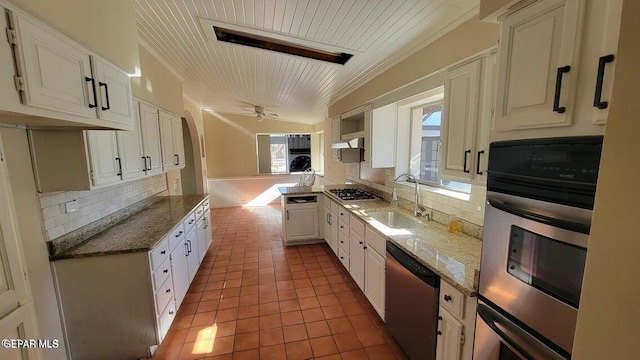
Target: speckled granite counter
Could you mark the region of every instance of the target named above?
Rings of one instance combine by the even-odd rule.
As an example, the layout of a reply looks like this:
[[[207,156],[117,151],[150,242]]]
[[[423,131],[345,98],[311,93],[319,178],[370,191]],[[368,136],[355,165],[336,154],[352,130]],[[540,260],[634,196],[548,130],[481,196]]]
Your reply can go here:
[[[478,239],[461,233],[453,234],[448,232],[446,227],[433,221],[424,221],[413,216],[411,212],[403,208],[392,208],[390,203],[384,200],[350,201],[344,202],[327,190],[335,188],[358,187],[350,185],[327,185],[323,186],[278,188],[284,194],[298,194],[322,192],[330,198],[346,208],[356,215],[388,240],[399,246],[408,254],[433,271],[450,284],[468,296],[477,296],[480,261],[482,242]],[[366,214],[376,211],[395,211],[421,223],[423,228],[406,230],[388,228]]]
[[[156,202],[144,209],[84,240],[72,248],[55,253],[51,253],[50,260],[58,260],[62,259],[144,251],[150,251],[161,240],[191,211],[209,195],[203,194],[198,195],[176,196],[158,197]]]

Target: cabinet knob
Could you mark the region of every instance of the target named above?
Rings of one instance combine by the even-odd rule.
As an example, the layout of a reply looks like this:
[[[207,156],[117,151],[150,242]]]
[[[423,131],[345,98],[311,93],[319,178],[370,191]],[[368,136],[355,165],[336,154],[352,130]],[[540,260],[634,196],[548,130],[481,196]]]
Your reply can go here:
[[[344,243],[345,242],[341,240],[340,243]]]
[[[341,225],[340,228],[344,228],[345,227]]]
[[[173,315],[174,313],[175,312],[171,310],[170,312],[169,310],[169,315]]]
[[[166,293],[170,293],[171,291],[171,289],[167,289],[166,292]]]
[[[363,246],[363,249],[366,250],[367,248],[367,246]]]
[[[359,244],[363,244],[363,241],[359,241]]]
[[[164,273],[168,273],[168,269],[164,269],[163,272]]]
[[[341,212],[340,213],[341,216],[345,214]]]
[[[183,231],[179,231],[175,236],[176,237],[180,237],[182,235]]]
[[[449,295],[444,295],[444,299],[447,303],[448,302],[452,300],[452,297]]]
[[[437,335],[442,335],[442,332],[438,330],[437,333]]]
[[[438,319],[439,321],[443,320],[442,316],[438,316]]]
[[[343,255],[342,257],[341,255],[340,259],[344,259]]]
[[[167,251],[163,250],[162,249],[161,254],[165,255],[163,254],[166,254],[166,252]]]

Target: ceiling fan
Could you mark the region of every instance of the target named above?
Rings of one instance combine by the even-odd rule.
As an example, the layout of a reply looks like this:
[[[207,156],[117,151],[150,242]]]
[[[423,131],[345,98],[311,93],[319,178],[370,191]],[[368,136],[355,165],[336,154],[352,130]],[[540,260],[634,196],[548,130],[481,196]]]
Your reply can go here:
[[[256,116],[257,121],[260,122],[265,118],[270,119],[276,119],[279,115],[266,108],[265,107],[257,105],[253,105],[253,109],[247,108],[242,108],[242,110],[247,112],[254,113]]]

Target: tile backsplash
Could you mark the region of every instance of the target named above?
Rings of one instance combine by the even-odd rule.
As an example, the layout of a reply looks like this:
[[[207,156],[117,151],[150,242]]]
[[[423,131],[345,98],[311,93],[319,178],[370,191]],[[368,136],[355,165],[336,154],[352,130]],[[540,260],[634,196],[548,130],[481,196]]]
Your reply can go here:
[[[472,185],[468,200],[458,199],[458,198],[438,193],[439,189],[434,188],[430,189],[424,189],[424,186],[420,191],[419,198],[422,205],[448,215],[453,214],[460,219],[476,225],[482,226],[484,219],[484,210],[486,198],[486,187],[479,185]],[[394,168],[378,170],[384,172],[385,181],[383,185],[368,181],[360,178],[360,166],[367,166],[355,163],[346,165],[346,178],[350,181],[362,184],[381,191],[390,199],[394,180]],[[410,187],[400,183],[398,186],[398,198],[413,202],[414,196],[414,188],[412,183]]]
[[[166,178],[164,174],[94,190],[84,191],[75,191],[40,193],[40,202],[47,240],[52,240],[111,214],[146,198],[168,191]],[[78,209],[67,214],[65,203],[75,200]]]

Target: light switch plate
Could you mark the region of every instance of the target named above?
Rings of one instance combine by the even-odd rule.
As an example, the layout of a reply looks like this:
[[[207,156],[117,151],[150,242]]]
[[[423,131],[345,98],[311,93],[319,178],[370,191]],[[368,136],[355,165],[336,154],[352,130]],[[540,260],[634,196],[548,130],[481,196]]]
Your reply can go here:
[[[75,200],[74,200],[66,203],[65,202],[65,207],[66,213],[69,213],[74,212],[78,210],[78,202]]]

